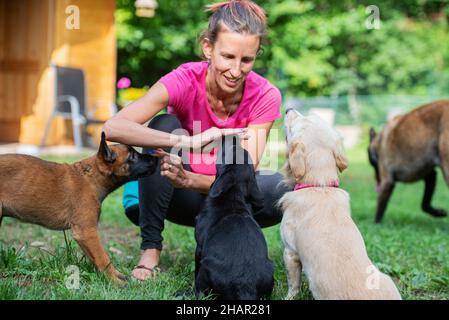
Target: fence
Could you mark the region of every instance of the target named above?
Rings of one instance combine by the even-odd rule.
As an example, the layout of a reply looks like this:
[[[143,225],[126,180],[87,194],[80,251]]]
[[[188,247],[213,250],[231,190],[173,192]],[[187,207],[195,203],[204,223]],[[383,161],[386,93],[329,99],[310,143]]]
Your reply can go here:
[[[361,126],[365,125],[376,126],[381,126],[388,119],[397,114],[409,111],[419,106],[436,100],[445,99],[449,99],[449,96],[423,96],[389,95],[373,95],[369,96],[345,96],[323,97],[285,97],[284,102],[284,106],[289,107],[293,107],[302,112],[307,113],[313,109],[333,110],[332,122],[338,126],[345,126],[352,125]]]

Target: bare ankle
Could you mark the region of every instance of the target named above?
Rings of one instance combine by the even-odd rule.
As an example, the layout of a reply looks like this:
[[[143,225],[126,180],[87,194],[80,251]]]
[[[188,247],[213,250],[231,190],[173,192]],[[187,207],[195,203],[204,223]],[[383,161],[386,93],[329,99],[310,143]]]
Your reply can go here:
[[[161,251],[157,249],[144,249],[146,250],[141,250],[141,256],[140,258],[141,264],[147,265],[147,267],[153,267],[159,264],[160,255]]]

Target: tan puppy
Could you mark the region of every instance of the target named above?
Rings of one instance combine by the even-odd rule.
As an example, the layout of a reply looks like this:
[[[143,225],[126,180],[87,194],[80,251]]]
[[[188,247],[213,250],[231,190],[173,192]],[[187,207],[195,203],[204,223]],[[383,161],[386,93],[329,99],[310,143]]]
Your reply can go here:
[[[101,204],[106,196],[126,182],[152,174],[155,170],[158,162],[156,158],[150,155],[140,154],[131,147],[121,144],[113,145],[109,147],[106,143],[104,132],[102,134],[101,143],[97,154],[91,157],[72,164],[60,164],[25,155],[9,154],[0,156],[0,224],[3,217],[12,217],[25,222],[37,224],[53,230],[64,230],[71,229],[73,236],[88,257],[99,270],[105,272],[108,277],[119,284],[124,284],[126,277],[115,269],[110,258],[101,243],[97,228],[101,210]]]
[[[286,193],[280,201],[284,214],[281,224],[281,237],[284,244],[284,261],[287,272],[289,291],[286,299],[292,299],[299,293],[301,282],[301,274],[302,268],[308,280],[310,288],[315,299],[401,299],[400,295],[391,278],[379,271],[373,264],[368,257],[362,236],[350,216],[349,194],[338,187],[338,171],[343,171],[347,166],[342,140],[339,134],[318,117],[313,115],[305,117],[293,110],[288,110],[285,121],[288,150],[287,172],[289,185],[295,186],[295,191]]]

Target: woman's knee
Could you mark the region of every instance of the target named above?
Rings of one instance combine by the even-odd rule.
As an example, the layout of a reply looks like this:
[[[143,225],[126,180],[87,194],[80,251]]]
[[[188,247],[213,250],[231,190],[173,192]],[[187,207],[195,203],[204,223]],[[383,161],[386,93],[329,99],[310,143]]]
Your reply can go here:
[[[180,122],[178,118],[175,116],[171,114],[162,114],[156,116],[152,118],[148,125],[149,128],[168,133],[175,133],[176,135],[176,130],[182,130],[182,127]],[[143,153],[148,153],[154,150],[151,148],[143,148]],[[170,150],[165,150],[168,151]]]
[[[283,182],[284,178],[282,174],[272,171],[265,170],[257,172],[256,178],[260,190],[264,199],[264,209],[255,216],[256,220],[261,227],[267,227],[275,225],[281,222],[282,218],[282,212],[278,204],[279,201],[286,192],[291,191],[289,187]]]
[[[134,225],[139,226],[139,214],[140,216],[139,206],[140,205],[136,204],[125,209],[125,213],[128,218]]]
[[[256,173],[256,178],[258,186],[261,191],[263,195],[270,198],[279,200],[285,193],[292,190],[284,183],[284,176],[278,172],[273,171],[269,170],[261,170]]]

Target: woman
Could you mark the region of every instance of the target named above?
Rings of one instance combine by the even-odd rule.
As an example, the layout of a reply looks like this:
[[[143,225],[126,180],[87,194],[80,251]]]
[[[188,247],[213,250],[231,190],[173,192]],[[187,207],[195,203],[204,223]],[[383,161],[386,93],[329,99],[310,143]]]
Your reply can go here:
[[[242,144],[249,151],[256,169],[262,156],[266,140],[273,123],[280,115],[281,96],[279,90],[265,79],[251,70],[260,49],[262,39],[266,31],[266,17],[262,8],[248,0],[233,0],[207,6],[213,13],[209,20],[208,28],[201,37],[202,50],[206,61],[185,64],[161,78],[144,97],[132,103],[106,122],[104,129],[108,140],[143,147],[169,149],[175,147],[199,148],[224,135],[239,133],[243,137]],[[159,259],[162,248],[162,233],[165,218],[181,225],[194,226],[195,217],[215,177],[215,156],[213,151],[211,155],[191,156],[183,162],[178,157],[162,156],[160,164],[160,172],[139,181],[140,212],[138,217],[142,239],[140,261],[132,273],[136,279],[144,280],[154,275],[158,270]],[[264,196],[264,210],[254,218],[263,228],[280,222],[281,214],[274,204],[287,189],[278,183],[283,179],[279,173],[257,172],[257,182]],[[153,117],[167,105],[169,114]],[[142,125],[152,118],[148,128]],[[186,130],[187,134],[180,134],[179,128]]]

